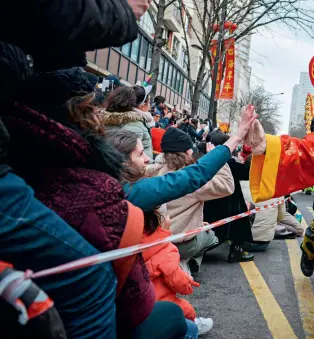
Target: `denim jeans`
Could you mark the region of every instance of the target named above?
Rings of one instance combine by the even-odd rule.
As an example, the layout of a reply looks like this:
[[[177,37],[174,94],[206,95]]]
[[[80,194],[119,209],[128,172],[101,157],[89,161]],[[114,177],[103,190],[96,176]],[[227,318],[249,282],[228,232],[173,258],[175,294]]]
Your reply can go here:
[[[198,328],[196,324],[192,321],[188,319],[186,319],[186,321],[188,329],[186,334],[184,338],[185,339],[197,339],[198,337]]]
[[[147,319],[134,330],[132,335],[132,339],[183,339],[187,339],[191,337],[186,337],[188,327],[183,312],[179,306],[174,303],[168,302],[156,302],[155,306],[152,312]]]
[[[87,241],[53,212],[34,198],[33,190],[20,178],[12,173],[8,173],[0,178],[0,259],[12,263],[16,269],[23,270],[29,269],[36,271],[55,266],[98,253]],[[116,278],[110,263],[106,263],[61,274],[49,276],[35,281],[53,300],[66,328],[69,338],[91,339],[116,338],[115,309]]]

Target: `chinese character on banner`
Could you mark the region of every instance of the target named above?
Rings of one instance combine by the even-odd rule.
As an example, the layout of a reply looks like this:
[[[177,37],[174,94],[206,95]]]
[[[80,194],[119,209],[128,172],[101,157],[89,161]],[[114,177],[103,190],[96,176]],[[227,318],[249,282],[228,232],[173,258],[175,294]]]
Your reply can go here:
[[[233,99],[234,95],[234,83],[235,61],[235,40],[233,39],[229,39],[224,42],[224,46],[226,53],[226,64],[225,71],[224,82],[220,96],[220,99],[231,100]]]
[[[220,97],[221,88],[221,84],[223,72],[222,61],[220,60],[218,65],[218,69],[217,80],[215,87],[216,89],[215,98],[217,101]],[[217,40],[213,40],[212,42],[213,46],[211,49],[211,53],[212,65],[214,67],[216,55],[217,55],[217,48],[218,44]],[[213,72],[212,75],[213,77]]]

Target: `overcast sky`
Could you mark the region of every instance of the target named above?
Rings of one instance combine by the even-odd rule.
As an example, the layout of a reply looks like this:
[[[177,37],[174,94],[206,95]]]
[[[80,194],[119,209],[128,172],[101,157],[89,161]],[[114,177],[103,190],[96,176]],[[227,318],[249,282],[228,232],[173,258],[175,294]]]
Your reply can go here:
[[[281,131],[287,134],[288,128],[290,108],[293,86],[299,82],[299,76],[301,71],[308,71],[308,65],[310,60],[314,54],[314,41],[304,35],[295,36],[291,31],[276,28],[272,28],[272,32],[264,30],[262,33],[257,34],[252,37],[251,59],[252,73],[252,84],[258,80],[262,80],[266,90],[273,94],[284,92],[286,94],[276,97],[281,104],[281,108],[280,112],[282,117],[283,125]]]

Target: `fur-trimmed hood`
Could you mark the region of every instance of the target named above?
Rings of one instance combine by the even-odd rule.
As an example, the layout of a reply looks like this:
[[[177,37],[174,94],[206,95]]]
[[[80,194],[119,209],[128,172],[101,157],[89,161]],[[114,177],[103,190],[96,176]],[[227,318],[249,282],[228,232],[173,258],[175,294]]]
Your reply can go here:
[[[119,126],[134,122],[141,122],[145,124],[146,120],[143,115],[142,115],[136,111],[118,112],[114,112],[102,111],[101,114],[101,123],[105,126]]]

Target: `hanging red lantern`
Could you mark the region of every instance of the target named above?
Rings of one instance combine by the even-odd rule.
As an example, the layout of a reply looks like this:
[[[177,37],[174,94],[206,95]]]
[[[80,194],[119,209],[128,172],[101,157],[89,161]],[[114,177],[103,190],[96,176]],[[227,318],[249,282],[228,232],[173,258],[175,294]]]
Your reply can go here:
[[[312,85],[314,86],[314,56],[313,56],[309,64],[309,74]]]
[[[231,35],[237,28],[237,24],[236,24],[232,22],[225,22],[224,24],[224,28],[228,30]]]

